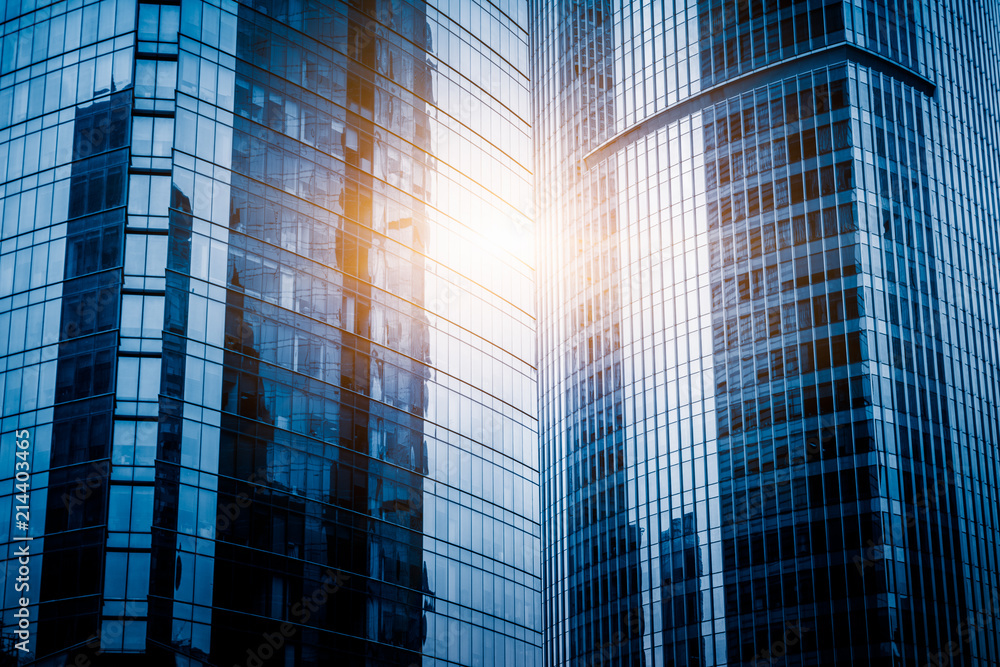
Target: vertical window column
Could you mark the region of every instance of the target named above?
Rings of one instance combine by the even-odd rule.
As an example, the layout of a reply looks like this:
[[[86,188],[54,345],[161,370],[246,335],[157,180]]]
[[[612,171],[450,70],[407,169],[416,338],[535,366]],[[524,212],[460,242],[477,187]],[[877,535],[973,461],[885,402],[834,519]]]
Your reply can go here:
[[[160,381],[168,224],[180,7],[169,0],[165,3],[139,2],[127,217],[124,251],[124,282],[122,292],[122,326],[119,341],[114,430],[113,436],[101,645],[103,652],[140,652],[145,650],[149,586]]]

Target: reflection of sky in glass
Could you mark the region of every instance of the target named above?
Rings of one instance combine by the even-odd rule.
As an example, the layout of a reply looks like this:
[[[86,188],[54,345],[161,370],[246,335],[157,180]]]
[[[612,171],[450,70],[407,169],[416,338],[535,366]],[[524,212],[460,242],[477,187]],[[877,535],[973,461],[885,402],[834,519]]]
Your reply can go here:
[[[629,222],[621,234],[631,242],[622,244],[623,290],[622,329],[631,334],[624,351],[638,357],[634,365],[626,364],[625,384],[633,388],[634,397],[628,400],[635,413],[634,425],[627,427],[645,447],[645,456],[639,448],[639,459],[646,462],[648,472],[629,483],[649,490],[649,497],[638,499],[640,516],[647,514],[650,528],[642,538],[651,558],[642,564],[657,586],[664,585],[664,606],[669,603],[672,558],[680,558],[663,539],[678,539],[678,530],[699,554],[698,592],[678,594],[698,596],[699,621],[712,621],[712,576],[721,574],[719,474],[715,444],[714,373],[711,343],[711,292],[702,141],[701,114],[672,123],[616,155],[623,182],[649,194],[649,199],[631,197],[632,188],[619,193],[619,219]],[[644,639],[644,649],[652,652],[656,638],[670,626],[657,612]],[[710,663],[716,647],[714,643],[703,648]],[[683,581],[674,583],[679,591],[685,591]]]
[[[615,131],[620,132],[668,107],[701,91],[699,45],[698,2],[679,0],[675,9],[670,2],[643,3],[636,11],[618,13],[614,31],[617,56],[615,78]]]
[[[151,569],[170,570],[164,590],[166,623],[150,624],[150,636],[188,651],[224,655],[255,634],[254,624],[321,579],[320,563],[339,564],[335,540],[344,540],[344,510],[371,514],[367,535],[351,533],[366,551],[367,599],[347,601],[369,639],[459,663],[537,663],[539,572],[532,248],[526,2],[405,4],[376,2],[370,15],[341,3],[326,5],[319,21],[296,2],[141,4],[104,0],[82,7],[38,12],[24,34],[3,36],[3,75],[69,53],[64,69],[0,81],[0,131],[104,96],[77,116],[100,122],[110,90],[138,111],[120,129],[133,131],[127,210],[118,222],[126,285],[120,361],[110,348],[108,367],[118,371],[118,412],[132,416],[155,413],[165,328],[184,335],[177,363],[166,376],[165,394],[190,404],[182,416],[169,415],[160,430],[177,437],[176,527],[156,514],[176,536],[153,557],[134,551],[148,545],[152,488],[131,486],[151,479],[156,429],[130,434],[115,424],[112,527],[105,559],[107,614],[134,613],[140,621],[95,620],[99,630],[119,634],[107,649],[136,649],[146,636],[144,597]],[[91,155],[73,155],[82,132],[64,114],[58,121],[0,136],[3,181],[12,181]],[[266,529],[255,534],[276,557],[289,559],[288,572],[262,571],[252,558],[217,566],[245,547],[249,526],[274,521],[272,503],[288,503],[305,521],[269,544]],[[49,268],[0,275],[0,286],[19,292],[60,282],[62,266],[78,264],[62,238],[47,233],[39,249],[52,250]],[[38,226],[62,223],[85,198],[67,182],[40,187]],[[257,496],[262,512],[246,508],[224,527],[215,515],[233,496],[232,484]],[[236,627],[213,606],[242,595],[253,598],[257,615]],[[4,238],[33,231],[31,215],[12,213],[8,186],[3,219]],[[4,414],[36,408],[36,396],[6,391]],[[174,226],[192,230],[178,253],[168,230],[168,204],[175,209]],[[239,418],[254,422],[254,434],[233,450]],[[245,479],[247,458],[271,476],[254,484]],[[55,362],[38,379],[43,399],[55,382]],[[407,605],[427,622],[426,634],[400,611]],[[398,584],[402,602],[371,591]],[[58,329],[59,303],[53,302],[45,327]],[[315,632],[304,630],[294,641],[317,646]],[[139,43],[110,38],[136,27]],[[27,344],[12,338],[5,352],[19,354]],[[164,274],[175,277],[163,296]],[[39,448],[49,432],[38,426]]]
[[[423,539],[428,581],[428,623],[424,661],[445,658],[466,664],[511,662],[516,651],[529,664],[539,664],[533,649],[515,648],[510,637],[538,625],[538,591],[529,578],[541,576],[537,529],[521,519],[537,520],[537,465],[534,375],[534,304],[531,205],[527,122],[526,33],[493,8],[465,2],[431,5],[427,23],[433,49],[428,59],[433,99],[426,106],[429,153],[422,237],[426,259],[422,290],[429,363],[424,430],[430,469],[423,488]],[[477,621],[470,627],[445,613],[457,605],[472,609]],[[491,616],[496,616],[496,631],[478,626]],[[527,3],[514,3],[509,9],[523,13]],[[521,570],[528,574],[527,586],[521,583]]]
[[[212,595],[215,567],[218,495],[212,485],[186,478],[179,488],[177,502],[184,512],[198,515],[191,518],[181,517],[175,543],[178,579],[173,598],[171,640],[207,654],[211,652]],[[181,34],[190,37],[205,37],[206,48],[223,57],[236,55],[238,9],[235,2],[225,2],[222,9],[190,7],[184,14]],[[209,195],[200,189],[201,198],[213,197],[218,202],[228,202],[231,179],[233,128],[224,115],[219,123],[200,119],[199,151],[208,151],[205,157],[218,164],[214,187],[209,185]],[[179,67],[183,80],[177,85],[197,98],[220,107],[226,112],[233,113],[235,80],[231,71],[222,68],[223,76],[201,76],[201,85],[194,86],[190,73],[200,70],[200,61],[189,41],[179,54]],[[200,227],[192,240],[192,276],[221,288],[226,286],[228,277],[221,272],[227,264],[223,258],[230,234],[228,225],[217,224],[210,232]],[[207,423],[185,422],[181,450],[182,463],[214,477],[219,474],[220,427],[217,418],[208,417]],[[191,385],[186,388],[188,397],[194,401],[195,393],[211,415],[221,408],[222,364],[215,359],[190,358],[188,373]],[[225,347],[226,321],[218,304],[207,306],[212,317],[205,317],[206,301],[195,296],[190,301],[188,336],[194,343],[221,349]],[[278,479],[285,473],[275,460],[275,450],[270,450],[267,455]],[[163,13],[160,18],[168,26],[175,24],[172,15]],[[172,97],[174,92],[158,91],[149,96]],[[222,223],[221,207],[216,203],[216,220]],[[164,30],[165,43],[178,38]],[[204,387],[194,384],[201,381],[202,374],[209,379]]]

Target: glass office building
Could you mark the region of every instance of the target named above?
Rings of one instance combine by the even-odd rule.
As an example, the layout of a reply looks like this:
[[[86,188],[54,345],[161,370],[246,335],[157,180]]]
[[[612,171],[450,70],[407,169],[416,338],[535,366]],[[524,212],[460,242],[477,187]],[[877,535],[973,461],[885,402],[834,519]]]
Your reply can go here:
[[[544,647],[546,665],[1000,665],[1000,516],[997,354],[1000,71],[1000,19],[995,6],[961,1],[932,3],[883,0],[571,2],[532,2],[539,239],[539,341]]]
[[[5,3],[0,20],[0,393],[0,541],[6,542],[3,581],[11,582],[18,569],[15,537],[31,535],[30,654],[42,664],[311,665],[541,665],[540,558],[529,124],[527,6],[524,1],[286,0],[25,0]],[[14,522],[16,431],[31,434],[30,528]],[[4,585],[2,633],[13,638],[19,602],[13,586]]]

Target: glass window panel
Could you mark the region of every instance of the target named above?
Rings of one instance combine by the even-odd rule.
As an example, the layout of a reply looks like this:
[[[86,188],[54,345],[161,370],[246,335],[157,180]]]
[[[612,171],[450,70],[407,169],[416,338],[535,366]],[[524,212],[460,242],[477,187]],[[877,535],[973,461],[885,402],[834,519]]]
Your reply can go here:
[[[159,21],[160,5],[140,4],[139,8],[138,31],[138,38],[142,40],[148,40],[152,41],[157,39],[159,34]]]
[[[159,40],[167,42],[176,42],[178,39],[178,35],[180,19],[180,6],[160,5],[160,11]]]
[[[131,176],[130,183],[128,205],[128,214],[146,215],[149,211],[149,197],[150,181],[151,177],[147,175],[136,174]]]
[[[160,369],[160,358],[142,358],[140,365],[139,385],[137,396],[138,400],[156,400],[159,391]]]
[[[122,318],[121,329],[121,336],[136,337],[143,334],[142,322],[140,318],[126,316]],[[143,296],[137,295],[126,294],[122,296],[122,311],[126,314],[143,312]]]
[[[112,84],[113,56],[111,53],[97,58],[94,67],[94,95],[98,95],[111,92]]]
[[[136,62],[135,73],[135,93],[137,97],[150,98],[155,96],[156,90],[157,62],[155,61],[138,59]]]
[[[158,426],[156,422],[143,421],[137,423],[136,431],[135,452],[135,464],[149,466],[153,465],[156,453],[157,443],[157,432]],[[161,303],[161,311],[163,297],[158,297]]]
[[[134,532],[150,532],[151,526],[153,507],[153,487],[134,487],[132,495],[132,507],[130,529]]]
[[[133,553],[129,553],[129,562],[127,582],[128,587],[127,594],[129,599],[140,599],[144,600],[148,594],[150,555],[149,553]],[[152,487],[137,487],[135,490],[137,493],[146,489],[152,491]]]
[[[173,139],[173,120],[169,118],[156,118],[153,126],[152,145],[152,155],[157,156],[169,156]]]
[[[106,598],[113,599],[121,599],[125,597],[126,587],[127,564],[128,554],[124,552],[108,552],[106,555],[106,565],[104,594]],[[124,487],[113,487],[113,489]]]
[[[117,51],[114,55],[113,70],[113,86],[115,90],[121,90],[129,86],[132,81],[133,67],[132,63],[133,55],[133,50],[130,48]]]
[[[161,98],[173,98],[175,90],[177,86],[177,63],[172,61],[162,61],[158,63],[156,78],[156,97]]]
[[[151,236],[147,239],[146,250],[146,257],[145,266],[147,275],[164,277],[167,254],[167,246],[168,236],[156,235],[158,236]],[[160,177],[164,180],[168,177]]]
[[[133,120],[133,130],[132,149],[134,154],[139,155],[152,155],[152,149],[154,118],[150,117],[135,116]]]
[[[170,191],[170,176],[155,176],[150,178],[149,203],[148,211],[150,215],[157,215],[164,216],[168,214]]]
[[[114,432],[112,462],[115,465],[132,465],[134,460],[135,422],[121,421],[116,421],[114,427]]]
[[[128,531],[130,523],[131,497],[131,487],[118,485],[112,485],[110,489],[109,500],[109,507],[108,530],[118,532]]]

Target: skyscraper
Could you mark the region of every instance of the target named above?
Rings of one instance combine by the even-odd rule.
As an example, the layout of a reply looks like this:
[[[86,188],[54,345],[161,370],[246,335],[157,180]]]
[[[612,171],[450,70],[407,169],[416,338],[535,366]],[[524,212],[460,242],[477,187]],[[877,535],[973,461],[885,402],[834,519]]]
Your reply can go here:
[[[1000,17],[994,4],[969,2],[906,3],[883,0],[747,2],[653,0],[640,3],[532,3],[536,152],[540,239],[539,361],[545,661],[549,665],[1000,665],[998,427],[991,415],[998,396],[996,320],[1000,81]]]
[[[2,403],[0,538],[6,542],[2,633],[16,630],[15,538],[31,535],[30,653],[48,664],[136,664],[141,655],[157,664],[540,665],[540,559],[531,246],[526,2],[341,2],[333,0],[26,1],[4,5],[0,70],[0,344]],[[31,527],[14,524],[16,431],[31,434]]]

